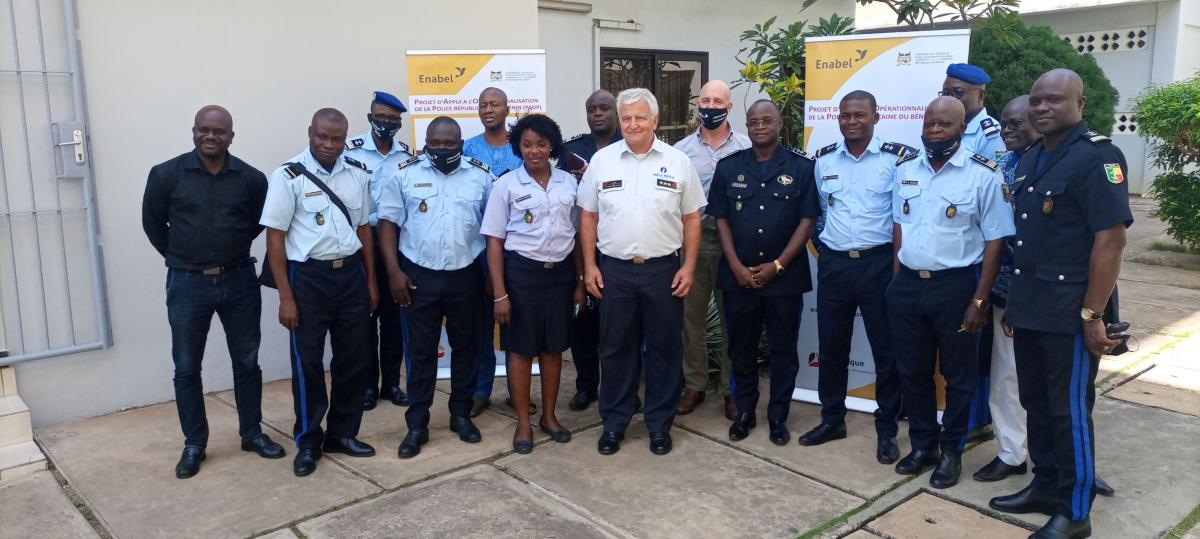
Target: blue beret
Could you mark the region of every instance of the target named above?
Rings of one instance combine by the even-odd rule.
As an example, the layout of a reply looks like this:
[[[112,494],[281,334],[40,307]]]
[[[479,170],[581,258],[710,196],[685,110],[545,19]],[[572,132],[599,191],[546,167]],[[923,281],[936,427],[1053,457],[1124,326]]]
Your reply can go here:
[[[375,91],[373,101],[395,109],[401,112],[407,112],[407,109],[403,103],[395,96],[389,93],[381,91]]]
[[[955,63],[949,65],[946,72],[947,76],[955,78],[971,84],[986,84],[990,82],[990,78],[986,71],[974,65],[963,63]]]

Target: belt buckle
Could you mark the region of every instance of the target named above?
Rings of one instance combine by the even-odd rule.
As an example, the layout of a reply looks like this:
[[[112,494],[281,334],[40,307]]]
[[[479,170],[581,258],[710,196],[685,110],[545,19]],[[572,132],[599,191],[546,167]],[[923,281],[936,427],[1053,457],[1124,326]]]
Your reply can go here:
[[[639,265],[643,264],[647,261],[644,257],[635,255],[632,259],[632,263]]]
[[[929,270],[920,270],[917,272],[920,278],[925,279],[929,279],[933,276]]]
[[[861,257],[861,252],[858,250],[852,250],[848,251],[848,256],[853,259],[857,259]]]
[[[543,264],[543,268],[546,269],[551,269],[555,267],[555,263],[551,262],[544,262]]]
[[[336,259],[331,262],[331,267],[334,269],[338,269],[342,268],[345,264],[345,259]]]
[[[223,273],[223,267],[214,267],[212,268],[207,268],[201,271],[202,275],[207,276],[212,276],[219,275]]]

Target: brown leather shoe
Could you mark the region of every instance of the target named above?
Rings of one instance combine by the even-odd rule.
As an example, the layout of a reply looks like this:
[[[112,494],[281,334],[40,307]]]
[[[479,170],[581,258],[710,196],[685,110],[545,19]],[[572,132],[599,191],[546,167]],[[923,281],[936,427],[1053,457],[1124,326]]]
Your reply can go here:
[[[676,412],[679,415],[685,415],[694,411],[700,403],[704,401],[705,395],[704,391],[697,391],[686,389],[684,392],[677,405]]]
[[[737,417],[737,410],[730,395],[726,395],[724,398],[724,412],[725,418],[732,421]]]

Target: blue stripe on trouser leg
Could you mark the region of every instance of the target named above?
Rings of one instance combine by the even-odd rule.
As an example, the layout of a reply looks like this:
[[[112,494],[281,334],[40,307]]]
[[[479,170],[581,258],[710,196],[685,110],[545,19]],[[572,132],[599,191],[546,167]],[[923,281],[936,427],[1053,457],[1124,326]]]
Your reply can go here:
[[[1082,335],[1076,335],[1073,349],[1072,368],[1070,383],[1070,402],[1072,421],[1073,450],[1075,461],[1075,482],[1072,492],[1072,520],[1080,520],[1087,517],[1090,512],[1091,494],[1093,488],[1094,474],[1092,459],[1090,434],[1087,419],[1087,384],[1090,378],[1090,359]]]
[[[303,371],[296,335],[296,330],[292,329],[289,333],[296,376],[298,377],[300,407],[302,428],[301,432],[295,435],[294,440],[299,448],[299,441],[303,435],[307,433],[308,429],[306,386]],[[289,284],[294,288],[295,279],[294,276],[294,266],[289,260],[288,265],[288,276]]]

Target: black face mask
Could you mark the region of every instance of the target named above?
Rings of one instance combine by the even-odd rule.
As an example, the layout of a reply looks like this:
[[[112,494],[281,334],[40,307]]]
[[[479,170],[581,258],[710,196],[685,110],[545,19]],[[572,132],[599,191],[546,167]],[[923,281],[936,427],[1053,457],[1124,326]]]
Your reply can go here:
[[[392,140],[401,127],[401,124],[389,122],[380,121],[369,117],[369,123],[371,124],[374,135],[380,139],[385,140]]]
[[[962,138],[961,134],[952,138],[941,141],[932,141],[923,136],[921,138],[923,144],[927,155],[930,159],[937,161],[946,161],[950,159],[959,148]]]
[[[728,115],[729,110],[725,108],[699,108],[698,112],[701,122],[705,129],[714,130],[721,126],[725,121]]]
[[[424,152],[432,166],[433,166],[444,174],[449,174],[458,168],[462,153],[460,148],[448,149],[437,149],[426,146]]]

